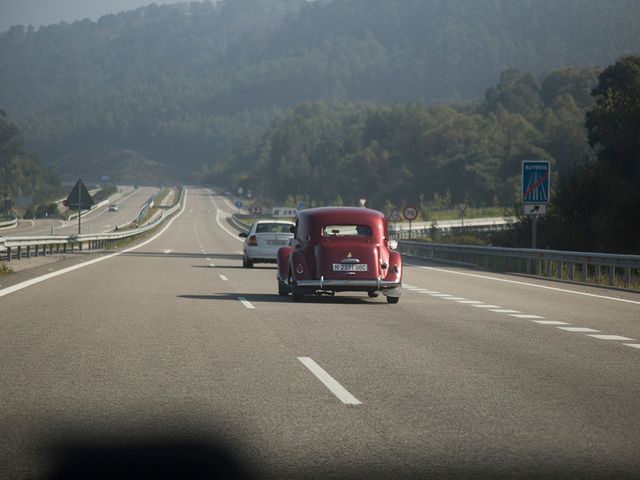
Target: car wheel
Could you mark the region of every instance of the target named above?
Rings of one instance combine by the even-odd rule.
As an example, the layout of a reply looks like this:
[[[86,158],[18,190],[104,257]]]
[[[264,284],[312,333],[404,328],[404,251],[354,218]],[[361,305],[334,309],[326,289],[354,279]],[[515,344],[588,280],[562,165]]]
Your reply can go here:
[[[253,261],[249,260],[245,257],[243,257],[243,267],[246,268],[252,268],[253,266]]]
[[[379,293],[375,291],[371,291],[367,292],[369,297],[371,298],[375,298],[379,296]]]
[[[279,279],[278,280],[278,294],[282,296],[286,296],[288,295],[290,291],[290,287],[283,282]]]
[[[388,303],[391,304],[397,304],[399,301],[400,297],[395,297],[387,296],[386,298]]]
[[[292,298],[294,302],[303,302],[304,300],[304,295],[298,291],[296,289],[293,285],[291,288],[291,290]]]

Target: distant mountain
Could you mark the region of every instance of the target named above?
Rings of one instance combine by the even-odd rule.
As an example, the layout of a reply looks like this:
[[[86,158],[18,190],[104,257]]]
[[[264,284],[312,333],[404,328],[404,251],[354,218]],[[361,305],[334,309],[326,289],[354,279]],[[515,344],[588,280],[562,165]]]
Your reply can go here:
[[[230,152],[260,136],[283,110],[309,100],[338,100],[389,103],[422,99],[428,103],[479,98],[509,66],[539,75],[567,66],[606,66],[622,54],[640,51],[640,3],[636,0],[616,0],[615,7],[600,0],[518,0],[316,0],[228,0],[217,3],[197,2],[160,6],[152,5],[129,12],[101,17],[97,22],[85,21],[34,28],[14,27],[0,35],[0,105],[23,130],[29,147],[36,150],[46,162],[53,163],[66,156],[95,158],[96,150],[106,162],[115,158],[104,154],[104,149],[137,152],[141,156],[189,170],[229,160]]]

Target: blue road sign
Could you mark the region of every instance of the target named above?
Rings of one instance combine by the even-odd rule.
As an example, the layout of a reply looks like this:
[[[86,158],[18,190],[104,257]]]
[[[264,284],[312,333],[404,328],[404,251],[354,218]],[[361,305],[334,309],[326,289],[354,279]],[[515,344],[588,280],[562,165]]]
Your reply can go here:
[[[235,203],[235,204],[238,209],[242,209],[243,207],[243,202],[239,200],[238,199]]]
[[[541,161],[522,161],[522,204],[545,205],[549,204],[550,176],[550,163],[547,161]]]

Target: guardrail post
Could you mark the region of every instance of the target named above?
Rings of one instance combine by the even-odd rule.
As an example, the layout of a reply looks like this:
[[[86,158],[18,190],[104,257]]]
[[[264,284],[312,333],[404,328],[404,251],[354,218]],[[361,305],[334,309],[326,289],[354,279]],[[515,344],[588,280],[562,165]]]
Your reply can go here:
[[[39,245],[35,245],[35,256],[38,257],[39,257]]]
[[[631,283],[631,269],[630,267],[626,267],[624,270],[624,286],[625,288],[629,288]]]
[[[584,262],[583,265],[583,275],[585,283],[588,283],[589,281],[588,274],[589,268],[589,264],[586,262]]]
[[[612,265],[608,267],[608,282],[610,286],[616,285],[615,284],[615,266]]]
[[[31,256],[31,247],[29,244],[27,247],[27,258],[30,258]]]
[[[546,277],[550,278],[552,275],[552,262],[549,260],[545,260],[545,271]]]
[[[6,261],[9,262],[11,261],[11,247],[7,247],[6,251],[7,253]]]
[[[575,270],[575,264],[572,262],[571,261],[568,265],[568,276],[569,280],[573,281],[574,280]]]
[[[595,267],[596,283],[600,283],[602,273],[602,269],[600,264],[597,264]]]

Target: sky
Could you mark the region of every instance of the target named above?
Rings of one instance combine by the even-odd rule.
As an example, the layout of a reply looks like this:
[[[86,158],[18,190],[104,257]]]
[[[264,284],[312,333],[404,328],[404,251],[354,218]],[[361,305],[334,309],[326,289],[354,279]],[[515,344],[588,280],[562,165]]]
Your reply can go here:
[[[0,32],[4,31],[16,24],[40,26],[55,23],[62,21],[70,22],[87,18],[95,21],[102,15],[130,10],[153,3],[159,4],[176,3],[181,0],[53,0],[0,0]]]

